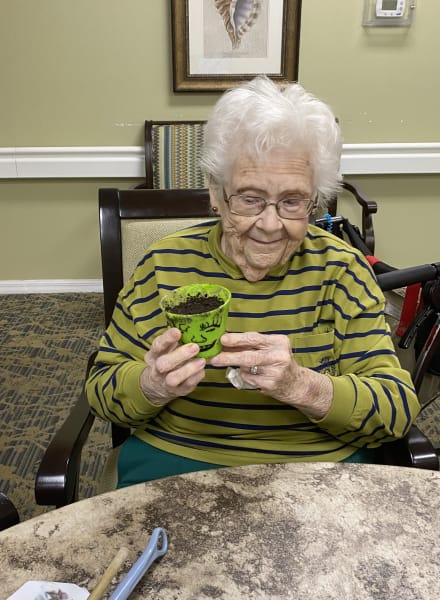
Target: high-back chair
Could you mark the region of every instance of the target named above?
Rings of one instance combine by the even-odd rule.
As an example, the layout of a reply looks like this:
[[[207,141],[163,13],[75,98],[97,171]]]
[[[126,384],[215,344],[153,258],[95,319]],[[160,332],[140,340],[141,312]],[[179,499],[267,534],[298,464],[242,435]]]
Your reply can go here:
[[[169,190],[137,189],[120,190],[116,189],[101,189],[99,193],[99,211],[105,315],[106,324],[110,322],[117,295],[136,264],[151,243],[167,234],[195,223],[213,219],[209,211],[209,195],[207,189]],[[37,504],[59,507],[78,500],[78,492],[81,452],[94,421],[84,393],[83,393],[60,429],[55,435],[46,451],[37,473],[35,490]],[[384,445],[384,463],[435,469],[439,468],[437,458],[431,444],[414,425],[404,440]],[[113,447],[118,447],[130,432],[124,427],[112,426]],[[93,362],[93,356],[89,360],[87,371]]]
[[[191,225],[214,218],[210,213],[208,189],[150,190],[129,189],[121,190],[108,188],[99,190],[99,217],[105,322],[109,325],[118,293],[149,245],[168,234]],[[82,449],[87,439],[95,418],[90,411],[84,391],[65,421],[52,440],[44,455],[36,477],[35,496],[38,504],[60,507],[77,500]],[[112,452],[105,467],[104,481],[100,483],[100,490],[112,485],[117,454]],[[112,424],[112,446],[117,449],[129,434],[129,429]],[[86,368],[86,378],[94,360],[96,352],[89,359]]]
[[[171,189],[204,188],[207,184],[199,164],[204,138],[204,128],[207,121],[199,120],[176,120],[160,121],[146,120],[144,126],[145,170],[145,181],[136,187],[140,189]],[[356,201],[361,208],[360,223],[360,235],[372,254],[374,254],[375,244],[372,215],[377,212],[377,204],[360,191],[357,186],[344,180],[342,184],[342,193],[347,197]],[[331,216],[336,216],[338,211],[338,197],[334,196],[328,206],[328,211]]]
[[[186,189],[205,188],[206,184],[204,175],[199,166],[199,160],[204,138],[204,130],[206,121],[200,120],[166,121],[158,121],[146,120],[144,127],[145,171],[145,182],[137,188],[167,189]]]

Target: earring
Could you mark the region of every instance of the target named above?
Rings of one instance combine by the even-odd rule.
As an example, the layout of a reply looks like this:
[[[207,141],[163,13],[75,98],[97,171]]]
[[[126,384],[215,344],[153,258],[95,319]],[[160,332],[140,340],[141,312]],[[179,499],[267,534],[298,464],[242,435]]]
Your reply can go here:
[[[213,213],[217,213],[218,212],[218,208],[214,206],[213,207],[212,205],[211,210]]]

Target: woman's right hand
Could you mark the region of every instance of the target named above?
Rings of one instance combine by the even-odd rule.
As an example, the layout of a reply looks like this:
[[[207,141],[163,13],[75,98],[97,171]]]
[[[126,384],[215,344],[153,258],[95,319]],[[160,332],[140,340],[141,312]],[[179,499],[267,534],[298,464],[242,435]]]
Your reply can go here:
[[[192,343],[183,345],[179,344],[181,333],[177,328],[170,328],[156,338],[153,342],[150,350],[146,353],[144,358],[146,366],[140,377],[140,386],[145,396],[154,405],[164,405],[175,398],[191,393],[203,378],[205,373],[206,359],[196,357],[199,351],[199,345]]]

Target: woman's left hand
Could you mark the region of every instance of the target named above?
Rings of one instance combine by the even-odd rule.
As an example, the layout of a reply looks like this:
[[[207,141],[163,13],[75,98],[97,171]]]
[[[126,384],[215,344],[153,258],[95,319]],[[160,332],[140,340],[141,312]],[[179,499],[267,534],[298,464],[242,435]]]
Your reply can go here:
[[[240,367],[240,374],[243,380],[259,388],[262,393],[282,402],[296,407],[307,415],[317,419],[323,418],[327,413],[332,403],[333,389],[332,383],[328,377],[300,366],[294,359],[288,336],[276,334],[261,334],[257,332],[247,332],[243,333],[227,333],[222,336],[221,341],[224,350],[209,361],[215,367]]]

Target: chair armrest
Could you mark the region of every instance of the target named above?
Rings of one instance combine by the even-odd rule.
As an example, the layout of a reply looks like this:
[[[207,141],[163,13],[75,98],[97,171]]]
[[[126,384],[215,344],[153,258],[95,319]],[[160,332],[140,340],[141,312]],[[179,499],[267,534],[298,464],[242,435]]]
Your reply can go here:
[[[374,255],[375,243],[374,231],[372,217],[377,211],[377,203],[369,198],[354,185],[343,180],[342,184],[342,188],[352,194],[362,209],[362,227],[361,236],[363,241],[370,251],[371,255]],[[337,205],[338,199],[335,195],[328,203],[328,211],[330,215],[334,217],[337,216]]]
[[[11,501],[2,493],[0,493],[0,531],[10,527],[19,523],[19,516],[17,511],[15,507]]]
[[[350,192],[355,198],[362,208],[362,237],[365,243],[370,250],[372,255],[374,255],[375,245],[374,231],[372,218],[372,214],[377,213],[377,203],[373,200],[370,199],[354,185],[345,181],[344,181],[341,186]]]
[[[382,445],[383,459],[384,464],[428,469],[439,471],[439,459],[435,449],[423,433],[413,424],[406,436],[400,440]]]
[[[49,445],[40,464],[35,481],[35,496],[37,504],[42,505],[61,507],[78,500],[78,491],[81,453],[95,418],[90,411],[84,390],[61,427],[56,433]],[[86,377],[96,356],[96,352],[89,357],[86,372]]]

